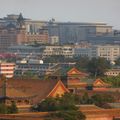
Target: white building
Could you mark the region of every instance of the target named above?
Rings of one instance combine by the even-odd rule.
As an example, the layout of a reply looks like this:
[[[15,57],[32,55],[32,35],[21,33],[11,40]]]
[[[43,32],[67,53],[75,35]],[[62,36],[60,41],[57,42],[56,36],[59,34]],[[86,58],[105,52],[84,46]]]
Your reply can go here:
[[[59,36],[50,36],[49,38],[50,42],[49,40],[50,44],[54,45],[59,44]]]
[[[114,62],[119,56],[120,58],[120,46],[118,45],[95,45],[91,46],[82,48],[84,47],[80,48],[82,47],[75,47],[74,50],[74,54],[75,56],[86,57],[93,58],[91,57],[96,57],[96,58],[100,57],[107,58],[105,59],[112,61],[110,62]]]
[[[13,63],[0,63],[0,74],[4,75],[6,78],[12,78],[14,75],[15,64]]]
[[[63,46],[46,46],[45,50],[44,48],[43,56],[45,57],[55,55],[62,55],[66,57],[73,57],[74,51],[72,46],[69,46],[65,45]]]
[[[106,59],[111,61],[111,62],[115,61],[119,56],[120,58],[120,46],[118,45],[98,45],[96,46],[92,47],[95,49],[96,49],[96,57],[101,57],[106,58]]]
[[[103,74],[105,75],[110,76],[116,76],[120,75],[120,69],[112,69],[107,71]]]

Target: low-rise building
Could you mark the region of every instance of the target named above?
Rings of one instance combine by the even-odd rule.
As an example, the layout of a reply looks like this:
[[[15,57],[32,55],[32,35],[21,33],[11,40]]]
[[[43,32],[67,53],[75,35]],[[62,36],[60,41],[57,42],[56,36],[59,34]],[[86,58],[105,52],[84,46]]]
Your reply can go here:
[[[11,79],[7,81],[1,80],[0,81],[0,102],[4,101],[3,102],[7,105],[9,105],[13,102],[15,102],[19,110],[22,109],[28,109],[30,111],[31,106],[37,104],[43,100],[48,97],[56,97],[57,95],[62,96],[64,93],[69,92],[67,88],[65,86],[61,80],[47,80],[29,79]],[[2,87],[4,84],[4,88]]]
[[[50,56],[59,55],[67,57],[73,57],[74,53],[73,47],[71,46],[66,45],[62,46],[46,46],[44,50],[43,55],[45,57]]]
[[[58,64],[54,63],[43,63],[43,61],[41,60],[27,60],[29,61],[25,60],[23,60],[16,63],[15,73],[15,76],[19,76],[23,75],[27,72],[29,71],[32,72],[32,73],[37,75],[40,76],[51,74],[55,72],[55,70],[56,72],[58,68]]]
[[[91,58],[92,57],[91,48],[74,48],[74,56],[77,57],[86,57]]]
[[[5,76],[7,78],[12,78],[14,75],[15,64],[13,63],[0,63],[0,74]]]
[[[96,49],[96,57],[101,57],[105,58],[110,61],[112,62],[116,60],[120,55],[120,45],[99,45],[95,46],[92,48]]]
[[[34,46],[30,45],[14,45],[16,46],[12,46],[8,48],[7,52],[10,53],[14,54],[19,57],[24,58],[32,56],[42,56],[43,51],[45,48],[45,46],[37,46],[37,47],[33,45]]]
[[[32,45],[20,45],[18,46],[12,46],[8,48],[8,53],[12,53],[13,55],[13,53],[22,57],[26,57],[31,55],[32,56],[40,56],[44,57],[55,56],[59,55],[58,56],[62,55],[61,56],[69,57],[71,58],[75,56],[76,57],[87,57],[91,59],[91,58],[96,57],[94,58],[102,57],[108,60],[112,63],[119,57],[120,57],[120,45],[94,45],[86,47],[87,46],[83,47],[74,45],[43,45],[39,46],[38,44],[38,46]]]
[[[105,75],[110,76],[116,76],[120,75],[120,69],[111,69],[107,71],[103,74]]]
[[[75,68],[70,69],[67,73],[67,85],[70,92],[75,93],[79,93],[82,89],[84,92],[84,90],[99,91],[105,91],[110,90],[108,89],[112,86],[111,85],[98,78],[96,79],[90,79],[88,78],[89,74],[78,70]]]
[[[99,58],[97,57],[102,57],[110,61],[110,62],[114,62],[119,56],[120,58],[120,45],[91,45],[93,46],[86,47],[82,48],[84,47],[80,48],[82,47],[74,47],[74,55],[76,56],[87,57],[91,58],[94,57]]]
[[[7,53],[11,53],[23,58],[33,56],[38,57],[42,57],[40,56],[44,57],[55,56],[59,55],[67,57],[73,57],[74,53],[73,47],[71,46],[66,45],[62,46],[55,45],[53,46],[54,45],[50,46],[52,45],[47,46],[43,45],[44,46],[38,46],[32,45],[34,46],[30,45],[16,45],[18,46],[13,46],[9,47],[7,51],[9,52]]]

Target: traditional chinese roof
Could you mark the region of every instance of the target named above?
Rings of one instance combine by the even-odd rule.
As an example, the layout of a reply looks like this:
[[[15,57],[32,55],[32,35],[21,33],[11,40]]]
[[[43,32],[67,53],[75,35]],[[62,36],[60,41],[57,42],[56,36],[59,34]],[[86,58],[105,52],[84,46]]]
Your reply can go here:
[[[104,81],[99,78],[97,79],[93,82],[93,86],[96,87],[104,87],[109,86],[111,85],[104,82]]]
[[[80,71],[78,69],[74,68],[73,68],[67,72],[68,77],[69,76],[74,75],[84,76],[88,76],[88,74]]]
[[[64,85],[59,79],[59,81],[57,80],[32,80],[26,79],[28,80],[9,80],[7,81],[6,92],[6,96],[10,98],[24,98],[29,97],[27,98],[31,97],[29,96],[34,97],[33,100],[34,103],[38,103],[39,102],[47,97],[52,97],[53,95],[53,97],[58,94],[60,94],[60,95],[66,92],[68,92],[67,88]],[[0,81],[0,95],[3,95],[1,94],[2,90],[2,85]],[[9,88],[8,86],[9,84]]]
[[[53,97],[57,95],[57,94],[62,95],[61,93],[64,92],[70,92],[68,90],[64,85],[61,80],[59,80],[53,89],[48,95],[47,97]]]

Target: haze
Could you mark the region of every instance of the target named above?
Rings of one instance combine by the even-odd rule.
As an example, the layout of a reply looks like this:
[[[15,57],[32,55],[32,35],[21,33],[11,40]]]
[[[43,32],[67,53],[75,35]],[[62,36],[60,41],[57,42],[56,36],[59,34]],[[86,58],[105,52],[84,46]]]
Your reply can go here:
[[[20,14],[18,13],[22,12],[23,16],[29,18],[37,20],[51,20],[49,19],[54,18],[57,20],[55,21],[76,22],[104,22],[109,24],[107,25],[111,25],[114,26],[115,29],[120,29],[120,17],[119,13],[120,9],[120,0],[0,0],[0,17],[4,17],[8,14]]]

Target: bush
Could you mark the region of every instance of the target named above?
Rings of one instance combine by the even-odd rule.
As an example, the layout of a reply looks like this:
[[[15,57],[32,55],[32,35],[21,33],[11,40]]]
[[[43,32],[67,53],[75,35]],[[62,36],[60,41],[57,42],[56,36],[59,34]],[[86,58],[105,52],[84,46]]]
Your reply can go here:
[[[67,93],[65,94],[61,97],[57,96],[59,97],[53,98],[47,98],[43,101],[35,106],[32,107],[32,110],[37,111],[54,111],[54,113],[50,114],[49,118],[47,118],[53,120],[53,118],[58,120],[58,118],[64,120],[84,120],[85,118],[85,116],[77,109],[79,108],[75,106],[75,95],[68,93]],[[56,111],[58,112],[55,112]]]
[[[15,102],[12,102],[11,106],[9,107],[10,109],[10,113],[18,113],[18,108],[16,106]]]
[[[18,110],[15,103],[14,102],[10,105],[12,106],[7,106],[3,103],[0,104],[0,113],[3,114],[8,114],[17,113],[18,111]]]

